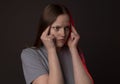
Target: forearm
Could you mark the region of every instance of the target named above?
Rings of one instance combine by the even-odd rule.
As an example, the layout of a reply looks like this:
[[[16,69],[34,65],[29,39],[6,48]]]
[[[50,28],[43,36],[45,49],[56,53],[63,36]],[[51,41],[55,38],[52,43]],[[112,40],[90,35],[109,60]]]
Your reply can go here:
[[[48,84],[64,84],[64,82],[61,69],[60,64],[58,59],[57,54],[55,49],[51,50],[49,50],[48,53],[49,69],[49,73]]]
[[[70,48],[71,56],[72,54],[73,68],[74,74],[75,84],[93,84],[93,82],[92,78],[88,72],[86,68],[83,64],[78,52],[77,48]]]

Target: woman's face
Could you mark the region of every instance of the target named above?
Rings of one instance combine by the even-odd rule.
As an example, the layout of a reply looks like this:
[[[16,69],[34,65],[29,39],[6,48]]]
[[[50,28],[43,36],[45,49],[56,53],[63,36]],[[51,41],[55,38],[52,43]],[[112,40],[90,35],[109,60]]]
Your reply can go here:
[[[55,36],[55,41],[56,47],[63,47],[63,46],[66,42],[69,36],[71,27],[70,22],[69,16],[66,14],[62,14],[64,15],[59,15],[56,20],[51,26],[50,33],[51,34]]]

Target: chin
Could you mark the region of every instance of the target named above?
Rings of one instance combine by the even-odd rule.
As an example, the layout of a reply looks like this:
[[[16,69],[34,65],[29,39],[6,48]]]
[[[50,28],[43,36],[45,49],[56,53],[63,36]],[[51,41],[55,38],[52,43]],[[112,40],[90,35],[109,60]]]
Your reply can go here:
[[[57,44],[57,48],[58,47],[60,48],[64,46],[64,44]]]

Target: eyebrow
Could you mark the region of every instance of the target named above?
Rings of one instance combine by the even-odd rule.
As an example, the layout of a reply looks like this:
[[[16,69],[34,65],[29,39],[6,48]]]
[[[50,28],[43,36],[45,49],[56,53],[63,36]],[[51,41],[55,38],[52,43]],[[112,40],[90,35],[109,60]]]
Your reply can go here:
[[[57,25],[53,26],[52,27],[52,28],[57,27],[61,28],[63,26]],[[70,27],[70,25],[66,25],[68,26],[64,26],[66,27]]]
[[[63,26],[56,25],[54,26],[51,27],[61,27]]]

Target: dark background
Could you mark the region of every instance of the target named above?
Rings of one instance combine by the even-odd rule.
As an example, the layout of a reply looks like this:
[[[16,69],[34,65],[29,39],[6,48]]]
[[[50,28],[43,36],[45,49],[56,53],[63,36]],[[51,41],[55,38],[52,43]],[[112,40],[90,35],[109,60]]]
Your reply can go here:
[[[120,35],[116,33],[119,32],[112,28],[113,24],[112,17],[112,9],[113,11],[112,5],[112,1],[108,0],[60,0],[62,1],[54,0],[11,0],[5,1],[5,0],[1,2],[0,3],[0,67],[0,83],[3,84],[25,84],[24,76],[23,75],[20,56],[22,49],[28,46],[33,44],[35,39],[39,18],[45,6],[50,3],[61,3],[68,7],[73,17],[75,24],[76,27],[81,37],[80,42],[80,46],[83,50],[85,55],[86,62],[89,70],[95,82],[95,84],[119,84],[119,76],[118,74],[120,69],[118,65],[119,60],[120,56],[116,53],[119,52],[119,46],[118,48],[119,41],[115,35]]]

